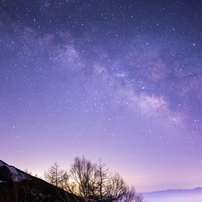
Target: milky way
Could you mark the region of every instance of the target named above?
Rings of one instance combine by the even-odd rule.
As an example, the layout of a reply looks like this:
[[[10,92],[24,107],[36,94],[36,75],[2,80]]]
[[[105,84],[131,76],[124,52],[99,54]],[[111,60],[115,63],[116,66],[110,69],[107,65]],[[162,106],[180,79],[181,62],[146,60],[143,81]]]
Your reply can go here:
[[[83,156],[96,162],[100,156],[111,171],[118,171],[128,184],[134,184],[138,191],[147,191],[171,188],[193,188],[197,186],[202,186],[202,123],[202,38],[202,5],[201,1],[192,1],[188,2],[180,1],[120,1],[65,0],[28,1],[24,0],[10,1],[3,0],[0,4],[0,91],[1,160],[22,169],[27,169],[43,177],[44,171],[56,161],[64,170],[69,168],[75,156]]]

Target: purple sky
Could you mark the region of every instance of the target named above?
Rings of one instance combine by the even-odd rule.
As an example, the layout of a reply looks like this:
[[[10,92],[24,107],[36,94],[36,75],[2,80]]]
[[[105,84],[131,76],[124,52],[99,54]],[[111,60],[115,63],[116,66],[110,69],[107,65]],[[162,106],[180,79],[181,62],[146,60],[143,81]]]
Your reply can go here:
[[[37,0],[33,1],[19,0],[1,0],[0,5],[0,143],[1,150],[0,159],[23,170],[27,169],[34,174],[42,175],[56,161],[62,169],[68,170],[75,157],[83,155],[95,163],[101,157],[111,171],[119,172],[128,184],[135,185],[136,189],[141,192],[166,189],[183,188],[193,188],[202,185],[202,37],[202,2],[198,0],[188,1],[157,1],[91,0]]]

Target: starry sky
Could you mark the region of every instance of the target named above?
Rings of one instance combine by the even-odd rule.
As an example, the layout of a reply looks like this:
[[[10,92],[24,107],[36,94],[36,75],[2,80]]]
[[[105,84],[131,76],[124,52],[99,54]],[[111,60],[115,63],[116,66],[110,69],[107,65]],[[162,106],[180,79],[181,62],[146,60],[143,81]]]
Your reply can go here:
[[[23,170],[27,169],[34,174],[43,177],[44,171],[57,162],[61,169],[68,170],[75,157],[83,155],[94,162],[101,158],[112,172],[116,171],[124,178],[129,185],[135,185],[137,191],[142,192],[166,189],[185,188],[193,188],[202,185],[202,8],[202,2],[198,0],[187,1],[175,0],[168,1],[156,0],[45,0],[1,0],[0,5],[0,146],[0,159]]]

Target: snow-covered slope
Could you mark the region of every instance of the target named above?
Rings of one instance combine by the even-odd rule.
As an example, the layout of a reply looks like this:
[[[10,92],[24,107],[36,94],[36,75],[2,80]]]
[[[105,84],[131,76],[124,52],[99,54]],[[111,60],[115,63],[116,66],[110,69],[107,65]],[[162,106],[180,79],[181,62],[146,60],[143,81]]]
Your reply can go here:
[[[7,174],[6,176],[8,177],[9,175],[11,179],[16,182],[19,182],[25,179],[29,179],[29,176],[26,174],[22,172],[14,167],[7,164],[0,160],[0,168],[1,170],[7,168],[8,173]],[[8,180],[4,178],[6,178],[4,174],[3,178],[1,175],[0,177],[5,179],[0,179],[1,182],[6,181],[4,180]]]

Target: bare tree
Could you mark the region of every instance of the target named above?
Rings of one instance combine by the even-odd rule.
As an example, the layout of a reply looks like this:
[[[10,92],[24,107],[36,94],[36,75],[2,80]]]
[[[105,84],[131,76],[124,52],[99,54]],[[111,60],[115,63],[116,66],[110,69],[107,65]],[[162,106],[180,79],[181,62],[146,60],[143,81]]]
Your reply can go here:
[[[141,194],[137,195],[135,197],[135,202],[142,202],[144,198]]]
[[[118,201],[118,200],[120,201],[127,192],[127,187],[125,182],[118,173],[114,173],[116,174],[108,181],[106,185],[105,184],[107,191],[108,189],[107,197],[105,201]]]
[[[91,161],[85,159],[85,157],[81,158],[77,157],[76,159],[75,157],[74,163],[71,167],[70,171],[70,175],[72,182],[69,188],[71,191],[73,193],[82,198],[87,202],[90,198],[94,198],[94,193],[96,189],[96,183],[98,176],[98,174],[96,170],[96,166],[90,162]]]
[[[130,202],[134,201],[134,200],[136,196],[135,189],[136,188],[132,187],[130,189],[128,185],[126,188],[126,194],[123,195],[122,201],[125,202]]]
[[[62,179],[61,179],[64,174],[64,171],[59,169],[59,165],[57,163],[53,163],[55,164],[49,168],[47,172],[45,170],[44,176],[45,180],[51,184],[57,187],[58,187],[61,182]]]
[[[122,177],[117,173],[113,175],[109,173],[109,169],[105,167],[105,165],[100,158],[97,164],[90,163],[92,162],[85,159],[85,157],[82,158],[76,157],[74,163],[71,168],[69,177],[70,181],[68,183],[68,191],[82,198],[87,202],[88,201],[107,202],[116,201],[133,202],[131,201],[137,202],[141,202],[142,197],[136,194],[134,187],[130,188],[128,187]]]
[[[134,202],[132,201],[137,202],[142,202],[143,200],[143,196],[140,194],[136,194],[135,189],[134,187],[129,188],[129,186],[127,186],[126,189],[126,194],[123,195],[122,202]]]
[[[93,201],[100,202],[110,202],[114,201],[119,202],[142,202],[144,198],[140,195],[136,194],[134,187],[127,186],[125,182],[121,176],[117,173],[113,174],[109,173],[109,169],[105,167],[105,165],[100,158],[97,164],[92,163],[84,157],[80,158],[81,157],[76,157],[70,169],[69,174],[68,173],[58,169],[59,166],[56,164],[50,168],[46,178],[50,182],[55,183],[55,185],[61,188],[66,191],[65,195],[58,191],[58,193],[63,201],[70,201],[68,193],[73,194],[70,196],[74,197],[74,201],[79,201],[82,199],[86,202]]]
[[[109,174],[109,169],[107,168],[105,168],[105,164],[103,163],[101,159],[100,158],[97,164],[96,163],[97,176],[98,176],[97,180],[96,184],[97,182],[96,199],[97,201],[102,202],[103,202],[105,198],[106,198],[108,193],[107,189],[106,184],[110,179],[111,178],[111,174]]]

